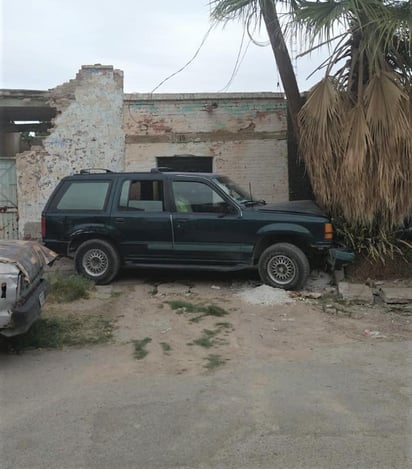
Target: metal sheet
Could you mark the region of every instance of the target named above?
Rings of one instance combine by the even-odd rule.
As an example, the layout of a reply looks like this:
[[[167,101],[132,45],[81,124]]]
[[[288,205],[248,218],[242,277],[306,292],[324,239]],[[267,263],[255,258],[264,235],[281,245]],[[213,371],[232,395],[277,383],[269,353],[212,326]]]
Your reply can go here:
[[[35,242],[27,241],[0,241],[0,263],[13,264],[17,266],[23,274],[27,281],[30,283],[42,273],[45,265],[50,264],[57,256],[57,254],[45,247]]]
[[[14,158],[0,158],[0,239],[18,239],[18,217],[17,194],[16,164]]]
[[[19,279],[20,272],[17,266],[12,264],[0,263],[0,282],[1,286],[0,303],[0,328],[6,327],[10,324],[12,313],[12,308],[15,304],[17,300]],[[2,290],[4,285],[4,291]]]

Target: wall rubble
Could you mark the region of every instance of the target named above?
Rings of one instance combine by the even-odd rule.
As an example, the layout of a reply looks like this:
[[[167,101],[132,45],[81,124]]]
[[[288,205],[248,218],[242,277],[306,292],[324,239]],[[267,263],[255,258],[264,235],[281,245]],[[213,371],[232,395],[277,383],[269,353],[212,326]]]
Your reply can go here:
[[[53,126],[48,136],[44,138],[42,146],[32,147],[31,150],[17,155],[16,163],[19,209],[19,234],[21,238],[38,238],[40,234],[40,224],[41,212],[50,194],[61,178],[85,168],[105,168],[116,171],[124,170],[124,152],[125,141],[123,127],[123,73],[111,66],[91,65],[82,67],[74,80],[50,90],[50,105],[58,110],[53,122]]]

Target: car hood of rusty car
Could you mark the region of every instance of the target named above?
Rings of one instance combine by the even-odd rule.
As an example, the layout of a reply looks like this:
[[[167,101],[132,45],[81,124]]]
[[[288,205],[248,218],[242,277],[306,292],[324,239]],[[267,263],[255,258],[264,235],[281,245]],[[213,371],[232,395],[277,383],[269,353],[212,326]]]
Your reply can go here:
[[[36,242],[30,241],[4,240],[0,240],[0,263],[11,263],[16,265],[30,283],[38,276],[39,272],[43,270],[44,266],[52,263],[57,258],[57,254],[51,250],[43,246]]]

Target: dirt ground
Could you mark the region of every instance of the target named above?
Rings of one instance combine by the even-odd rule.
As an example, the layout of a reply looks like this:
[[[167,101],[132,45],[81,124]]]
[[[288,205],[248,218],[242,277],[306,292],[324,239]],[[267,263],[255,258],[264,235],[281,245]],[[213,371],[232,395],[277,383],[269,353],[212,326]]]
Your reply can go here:
[[[47,303],[42,317],[65,316],[73,312],[79,315],[102,315],[115,323],[113,342],[105,346],[118,355],[119,363],[118,374],[129,374],[131,366],[137,373],[196,374],[208,372],[207,366],[226,366],[230,363],[236,365],[249,358],[282,361],[299,360],[324,347],[358,342],[395,341],[410,339],[412,335],[412,311],[409,306],[389,308],[382,304],[368,305],[348,305],[339,301],[325,276],[315,275],[309,283],[310,294],[289,293],[262,285],[252,274],[230,274],[170,273],[166,276],[153,273],[145,275],[130,271],[111,285],[96,287],[89,299],[63,305]],[[219,317],[188,311],[200,305],[206,308],[211,305],[221,307],[227,314]],[[141,360],[134,359],[134,341],[147,339],[146,349],[147,355]],[[91,373],[106,373],[103,366]],[[314,294],[320,298],[307,298]]]

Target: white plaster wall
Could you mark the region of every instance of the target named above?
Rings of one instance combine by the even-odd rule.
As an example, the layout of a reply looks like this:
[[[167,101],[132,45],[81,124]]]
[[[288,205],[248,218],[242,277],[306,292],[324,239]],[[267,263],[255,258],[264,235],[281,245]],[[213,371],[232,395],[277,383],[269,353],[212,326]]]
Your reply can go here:
[[[227,175],[246,188],[251,184],[254,196],[269,201],[280,201],[289,199],[287,145],[286,135],[287,127],[287,118],[285,102],[283,97],[269,93],[226,94],[132,95],[126,95],[124,116],[125,120],[124,126],[126,134],[125,167],[129,171],[147,171],[156,166],[156,156],[192,155],[213,157],[213,170]]]
[[[172,156],[178,154],[192,154],[213,157],[213,170],[218,173],[226,175],[248,190],[251,182],[253,196],[268,202],[275,202],[288,200],[288,180],[287,147],[285,140],[250,140],[246,141],[214,142],[212,152],[210,142],[182,144],[157,144],[153,143],[147,144],[127,144],[126,149],[126,171],[147,171],[156,166],[156,156]]]
[[[20,237],[39,237],[41,212],[49,196],[61,178],[85,168],[105,168],[118,171],[124,170],[123,92],[123,74],[109,66],[83,66],[76,78],[66,85],[61,86],[51,91],[52,101],[59,111],[54,121],[54,126],[49,136],[44,139],[43,146],[34,148],[30,151],[17,155],[16,166],[18,181],[19,227]]]

